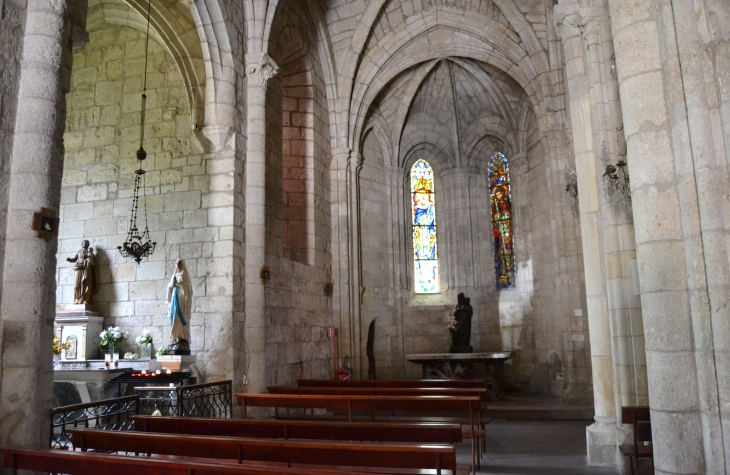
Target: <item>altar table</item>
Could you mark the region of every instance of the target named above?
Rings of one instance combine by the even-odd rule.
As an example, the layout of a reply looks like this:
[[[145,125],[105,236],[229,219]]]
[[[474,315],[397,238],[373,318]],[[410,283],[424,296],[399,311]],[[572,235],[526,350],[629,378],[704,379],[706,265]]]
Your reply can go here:
[[[429,373],[432,368],[437,368],[438,363],[457,364],[475,364],[484,363],[486,367],[486,374],[487,388],[492,399],[496,399],[499,394],[499,368],[506,360],[511,358],[511,352],[456,353],[414,354],[407,354],[406,359],[410,362],[422,365],[422,371],[423,379],[429,379],[432,377]]]

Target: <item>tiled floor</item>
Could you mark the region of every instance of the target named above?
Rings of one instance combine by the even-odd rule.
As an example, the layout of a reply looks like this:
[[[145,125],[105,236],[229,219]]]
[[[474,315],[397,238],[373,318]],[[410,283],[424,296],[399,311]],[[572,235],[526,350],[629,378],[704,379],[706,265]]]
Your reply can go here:
[[[516,421],[494,420],[486,428],[487,450],[481,462],[479,474],[500,475],[619,475],[615,469],[604,467],[588,467],[586,457],[586,428],[591,421],[551,420],[532,421],[528,420]],[[470,464],[469,444],[463,444],[457,450],[459,464]]]

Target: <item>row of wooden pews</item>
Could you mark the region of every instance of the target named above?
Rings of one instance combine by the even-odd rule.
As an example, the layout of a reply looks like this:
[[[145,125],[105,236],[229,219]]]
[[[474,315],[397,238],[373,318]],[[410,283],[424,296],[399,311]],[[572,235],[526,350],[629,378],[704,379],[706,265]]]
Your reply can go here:
[[[323,390],[326,394],[298,394],[236,395],[245,412],[246,407],[298,408],[325,409],[342,413],[327,417],[265,420],[180,418],[133,416],[135,430],[131,432],[106,431],[83,429],[69,430],[74,448],[81,452],[0,447],[5,466],[15,473],[18,469],[78,475],[97,475],[101,469],[107,475],[138,473],[142,475],[263,474],[331,475],[335,473],[355,475],[367,473],[416,474],[467,473],[470,467],[457,467],[454,445],[469,437],[472,442],[472,473],[475,465],[475,439],[483,437],[481,408],[486,396],[479,391],[455,391],[470,388],[450,388],[440,383],[420,382],[423,388],[399,386],[402,382],[393,382],[393,387],[380,386],[357,392],[357,383],[348,390]],[[460,417],[442,418],[420,415],[442,412],[460,414]]]
[[[298,387],[286,387],[272,386],[268,388],[270,394],[236,394],[237,401],[243,408],[245,418],[248,408],[254,407],[274,409],[276,419],[300,419],[327,421],[341,420],[363,424],[375,422],[400,422],[455,423],[462,427],[462,438],[471,440],[472,470],[478,468],[484,441],[485,425],[490,421],[482,414],[486,408],[487,392],[483,382],[469,381],[422,380],[418,381],[347,381],[325,380],[297,380]],[[314,409],[324,409],[332,413],[315,415]],[[304,409],[304,413],[291,414],[290,409]],[[310,410],[310,415],[306,416],[306,410]],[[287,410],[283,414],[280,409]]]

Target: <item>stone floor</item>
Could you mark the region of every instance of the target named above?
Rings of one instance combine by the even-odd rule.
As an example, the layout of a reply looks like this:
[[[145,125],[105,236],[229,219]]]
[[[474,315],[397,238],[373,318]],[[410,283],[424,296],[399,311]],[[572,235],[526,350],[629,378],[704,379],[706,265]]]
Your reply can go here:
[[[592,421],[560,420],[520,420],[514,421],[494,420],[487,427],[486,433],[487,441],[487,450],[481,462],[481,469],[476,473],[488,475],[619,475],[617,470],[604,467],[588,467],[586,459],[586,428]],[[468,444],[461,444],[457,449],[457,457],[459,464],[470,465],[470,452]]]

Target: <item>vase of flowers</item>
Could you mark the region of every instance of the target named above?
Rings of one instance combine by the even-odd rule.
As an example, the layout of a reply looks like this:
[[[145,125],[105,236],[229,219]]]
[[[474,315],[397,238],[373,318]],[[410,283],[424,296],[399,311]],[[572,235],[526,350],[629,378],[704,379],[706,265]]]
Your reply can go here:
[[[112,362],[114,359],[114,355],[116,352],[116,346],[120,343],[125,340],[127,335],[127,331],[122,330],[118,327],[111,327],[101,332],[100,336],[101,338],[101,346],[107,346],[108,350],[108,354],[110,355]]]
[[[136,342],[140,348],[140,359],[151,359],[151,349],[153,341],[153,337],[148,330],[144,329],[140,335],[136,337]]]
[[[54,336],[53,340],[53,344],[52,348],[54,356],[53,360],[53,364],[54,370],[60,366],[60,362],[61,352],[70,348],[70,342],[62,343],[61,344],[59,336]]]

